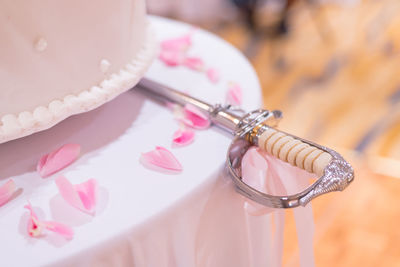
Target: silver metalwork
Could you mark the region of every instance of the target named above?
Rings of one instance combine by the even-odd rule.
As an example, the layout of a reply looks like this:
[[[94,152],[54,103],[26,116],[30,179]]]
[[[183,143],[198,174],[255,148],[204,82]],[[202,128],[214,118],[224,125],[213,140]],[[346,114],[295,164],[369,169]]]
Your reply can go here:
[[[334,191],[342,191],[354,180],[354,172],[350,164],[345,161],[340,154],[331,149],[287,133],[286,134],[303,142],[316,147],[328,153],[332,156],[332,160],[325,169],[324,175],[319,178],[310,186],[297,194],[285,196],[277,196],[266,194],[249,186],[242,181],[241,168],[242,158],[246,152],[253,144],[242,138],[236,137],[231,144],[228,150],[227,160],[228,170],[230,174],[238,192],[252,200],[266,206],[277,208],[293,208],[299,206],[304,206],[318,196]],[[269,127],[267,126],[263,126],[259,129],[263,131]]]
[[[241,164],[243,156],[250,147],[254,145],[258,145],[258,137],[269,127],[275,127],[282,116],[281,111],[271,111],[260,109],[247,113],[229,105],[223,106],[219,104],[212,105],[183,93],[175,90],[151,80],[144,78],[139,82],[139,87],[151,92],[163,101],[169,101],[183,105],[190,104],[207,113],[214,124],[236,135],[228,150],[227,157],[227,167],[238,192],[247,197],[263,205],[275,208],[291,208],[299,206],[304,206],[316,197],[329,192],[343,190],[351,183],[354,178],[354,173],[352,167],[344,160],[340,154],[330,149],[312,142],[287,133],[286,134],[292,137],[326,152],[332,156],[332,159],[324,171],[324,174],[305,190],[297,194],[286,196],[275,196],[263,193],[249,186],[242,181],[241,170]],[[255,129],[255,127],[258,127],[256,135],[252,136],[250,143],[245,137]]]

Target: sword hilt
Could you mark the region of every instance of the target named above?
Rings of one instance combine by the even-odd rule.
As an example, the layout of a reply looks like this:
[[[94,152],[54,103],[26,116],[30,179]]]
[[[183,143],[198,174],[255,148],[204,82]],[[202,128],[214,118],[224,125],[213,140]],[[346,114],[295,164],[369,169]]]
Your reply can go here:
[[[259,147],[263,150],[282,160],[316,175],[321,176],[323,175],[324,170],[332,159],[331,155],[316,146],[310,144],[303,141],[299,138],[274,128],[282,117],[282,112],[277,110],[271,111],[259,109],[245,115],[239,124],[237,134],[240,137],[245,137],[251,143]]]
[[[332,159],[332,156],[328,153],[317,147],[304,142],[286,133],[264,125],[257,129],[258,133],[252,133],[258,135],[258,137],[256,145],[276,157],[282,160],[307,171],[311,173],[314,173],[318,176],[322,176],[326,167]]]
[[[322,176],[326,167],[332,159],[331,155],[316,146],[308,144],[299,138],[276,129],[277,124],[282,117],[282,112],[277,110],[271,111],[262,109],[258,109],[243,115],[237,124],[235,133],[238,137],[245,138],[251,143],[259,147],[263,150],[282,160],[316,175]],[[229,122],[231,121],[233,108],[230,106],[224,106],[216,105],[212,114],[212,118],[218,122],[221,120],[221,114],[231,114]]]
[[[261,204],[272,207],[279,208],[292,208],[300,205],[304,206],[310,201],[316,197],[323,194],[334,191],[340,191],[344,189],[351,183],[354,178],[354,172],[351,166],[338,153],[331,149],[274,128],[282,116],[281,111],[269,111],[260,109],[249,113],[242,117],[238,125],[236,133],[237,137],[232,143],[229,150],[227,160],[232,178],[239,192],[249,198]],[[293,195],[283,196],[275,196],[266,194],[246,185],[242,180],[241,167],[242,159],[248,149],[252,144],[257,146],[283,161],[317,175],[318,179],[303,191]]]

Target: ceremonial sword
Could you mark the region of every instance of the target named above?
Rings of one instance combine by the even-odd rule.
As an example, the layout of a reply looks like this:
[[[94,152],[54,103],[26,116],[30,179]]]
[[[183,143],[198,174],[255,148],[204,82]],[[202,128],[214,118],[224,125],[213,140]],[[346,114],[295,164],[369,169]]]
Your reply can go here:
[[[175,103],[183,106],[192,105],[208,115],[212,123],[234,135],[234,139],[229,147],[226,160],[228,169],[237,191],[248,198],[263,205],[275,208],[291,208],[305,205],[318,196],[334,191],[342,191],[354,180],[354,172],[352,166],[338,153],[331,149],[282,131],[276,128],[278,122],[282,117],[282,112],[277,110],[272,111],[260,109],[245,113],[230,105],[210,104],[147,78],[142,78],[137,87],[144,89],[163,101]],[[252,146],[256,146],[285,162],[315,174],[319,177],[307,188],[296,194],[284,196],[277,196],[264,193],[248,185],[242,181],[241,165],[244,154]]]

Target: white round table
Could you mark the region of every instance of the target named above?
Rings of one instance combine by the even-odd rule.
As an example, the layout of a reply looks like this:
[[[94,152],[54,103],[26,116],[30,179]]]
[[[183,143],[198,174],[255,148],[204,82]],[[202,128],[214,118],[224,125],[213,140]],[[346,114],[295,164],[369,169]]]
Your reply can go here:
[[[172,133],[179,128],[171,112],[164,107],[140,94],[133,89],[96,110],[69,118],[49,130],[0,145],[0,178],[2,183],[12,177],[21,192],[16,198],[0,208],[1,266],[224,266],[248,266],[263,259],[255,259],[253,254],[269,256],[262,241],[251,241],[253,235],[261,236],[266,226],[260,218],[254,220],[249,231],[249,222],[243,209],[243,198],[234,191],[231,181],[223,172],[226,152],[232,137],[214,127],[201,131],[196,131],[196,141],[187,147],[171,148]],[[167,67],[156,59],[146,76],[212,103],[224,102],[229,81],[237,82],[243,89],[243,109],[251,110],[261,106],[260,86],[254,70],[240,52],[227,43],[207,32],[197,29],[193,36],[193,45],[188,54],[202,57],[207,66],[220,70],[222,80],[217,84],[210,83],[205,74],[182,67]],[[94,177],[100,185],[100,212],[94,217],[84,214],[65,203],[58,194],[54,179],[62,173],[74,184]],[[75,163],[53,176],[43,179],[34,170],[40,156],[66,143],[79,143],[82,147],[82,155]],[[27,211],[23,207],[29,200],[34,208],[40,209],[39,216],[48,220],[57,220],[73,227],[76,236],[70,241],[66,241],[53,233],[41,238],[31,238],[26,234]],[[166,174],[147,169],[139,161],[141,153],[152,150],[156,146],[164,146],[174,153],[183,166],[181,174]],[[192,29],[189,25],[152,16],[151,20],[159,40],[180,36]],[[254,242],[260,243],[256,249]]]

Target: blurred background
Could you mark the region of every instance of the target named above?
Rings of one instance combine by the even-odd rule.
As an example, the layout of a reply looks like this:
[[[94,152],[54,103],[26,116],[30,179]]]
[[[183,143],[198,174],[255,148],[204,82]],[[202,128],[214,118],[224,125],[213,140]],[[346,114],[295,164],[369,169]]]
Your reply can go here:
[[[400,18],[400,1],[396,0],[189,0],[147,0],[149,13],[184,21],[209,30],[241,50],[253,65],[261,82],[265,107],[269,109],[281,109],[285,114],[279,128],[333,148],[343,154],[355,166],[356,180],[343,194],[330,194],[313,202],[316,226],[315,237],[316,266],[400,266],[400,231],[398,227],[400,220]],[[296,266],[297,243],[293,218],[286,221],[284,266]]]

